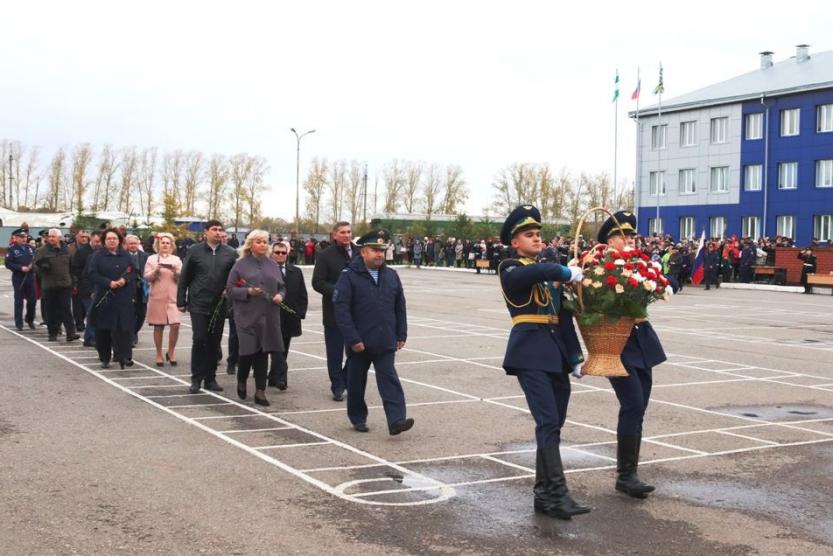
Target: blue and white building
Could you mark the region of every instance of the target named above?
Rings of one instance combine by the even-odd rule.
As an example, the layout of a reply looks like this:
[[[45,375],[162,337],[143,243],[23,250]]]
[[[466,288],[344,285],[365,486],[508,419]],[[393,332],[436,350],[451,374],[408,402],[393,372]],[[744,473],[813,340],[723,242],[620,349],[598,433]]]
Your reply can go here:
[[[799,45],[792,58],[774,64],[772,52],[761,52],[759,69],[673,99],[658,105],[630,113],[637,121],[636,203],[640,234],[660,232],[679,238],[698,237],[704,227],[708,237],[787,236],[804,246],[814,239],[833,241],[833,51],[810,55],[807,45]]]

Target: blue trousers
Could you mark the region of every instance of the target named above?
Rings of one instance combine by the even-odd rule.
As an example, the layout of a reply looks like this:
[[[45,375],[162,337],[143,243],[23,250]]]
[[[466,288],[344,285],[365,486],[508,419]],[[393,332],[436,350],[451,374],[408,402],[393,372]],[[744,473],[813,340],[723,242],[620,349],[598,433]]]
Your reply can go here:
[[[566,418],[571,389],[569,374],[561,372],[556,373],[534,370],[525,370],[517,372],[517,379],[525,395],[527,403],[536,425],[535,430],[537,445],[539,449],[560,444],[560,432]]]
[[[328,373],[331,384],[331,390],[333,394],[342,394],[346,388],[346,368],[344,364],[345,345],[343,336],[338,326],[324,324],[324,337],[325,341]]]
[[[618,435],[641,435],[644,415],[648,405],[652,387],[652,369],[644,369],[627,367],[629,376],[608,378],[615,392],[620,404],[617,431]]]
[[[28,324],[34,321],[36,300],[34,283],[35,277],[29,273],[25,273],[13,272],[12,281],[14,296],[14,318],[16,327],[21,328],[24,323],[23,309],[25,300],[26,306],[26,311],[25,320]]]
[[[374,367],[377,385],[389,426],[406,418],[406,409],[404,393],[394,365],[395,351],[386,352],[379,354],[371,354],[366,351],[359,353],[351,353],[347,359],[347,405],[348,417],[352,424],[366,423],[368,412],[364,397],[366,389],[368,371],[372,362]]]

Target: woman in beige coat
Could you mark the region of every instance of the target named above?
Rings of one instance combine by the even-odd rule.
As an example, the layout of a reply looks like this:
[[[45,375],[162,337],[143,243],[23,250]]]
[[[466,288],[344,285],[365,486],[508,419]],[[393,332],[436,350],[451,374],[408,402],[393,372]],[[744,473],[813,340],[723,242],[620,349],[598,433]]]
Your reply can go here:
[[[157,254],[149,256],[145,266],[144,277],[150,285],[150,293],[147,306],[147,322],[154,327],[154,340],[156,351],[156,365],[160,367],[164,365],[164,360],[168,360],[171,366],[176,366],[175,348],[178,340],[180,323],[180,312],[176,307],[177,284],[182,267],[182,260],[175,254],[175,239],[170,233],[159,233],[154,244],[154,248]],[[167,351],[163,357],[162,347],[164,327],[170,325]]]

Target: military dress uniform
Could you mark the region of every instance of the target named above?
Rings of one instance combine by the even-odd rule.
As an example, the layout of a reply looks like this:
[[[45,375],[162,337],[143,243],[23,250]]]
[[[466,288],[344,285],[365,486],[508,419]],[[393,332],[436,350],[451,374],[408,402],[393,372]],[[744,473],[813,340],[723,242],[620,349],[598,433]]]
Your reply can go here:
[[[407,337],[407,322],[404,292],[398,273],[383,264],[378,270],[378,274],[374,277],[375,271],[369,270],[361,257],[356,257],[342,272],[336,284],[333,296],[335,319],[343,337],[347,356],[346,370],[347,380],[347,406],[348,418],[356,430],[366,433],[368,429],[366,423],[368,411],[364,398],[369,367],[373,363],[378,390],[381,396],[390,434],[398,434],[412,428],[414,420],[406,417],[405,396],[394,365],[398,342],[404,343]],[[357,243],[363,248],[385,249],[389,234],[384,230],[376,230],[362,236]],[[352,349],[360,343],[364,343],[364,350],[358,353]]]
[[[525,258],[505,259],[498,268],[503,296],[513,323],[503,363],[506,373],[517,377],[536,425],[535,429],[537,445],[534,508],[538,512],[563,519],[589,512],[590,508],[579,505],[569,496],[559,450],[561,428],[566,420],[567,408],[571,391],[569,373],[584,361],[571,314],[563,308],[560,283],[581,279],[581,272],[556,263],[538,262]],[[505,221],[501,233],[501,243],[509,245],[516,233],[541,226],[538,208],[528,205],[516,208]]]
[[[34,251],[27,243],[20,245],[16,244],[8,248],[5,260],[5,266],[12,271],[12,282],[14,294],[14,317],[16,328],[22,331],[24,320],[23,309],[25,300],[26,308],[25,321],[29,327],[34,329],[35,307],[36,303],[34,270],[32,263],[34,256]],[[23,272],[22,267],[29,267],[29,272]],[[26,235],[21,230],[14,235]]]
[[[628,377],[610,377],[609,380],[614,390],[620,405],[617,429],[617,475],[615,489],[635,497],[643,497],[654,490],[653,486],[646,484],[639,479],[637,472],[644,415],[648,405],[652,387],[652,368],[666,360],[666,356],[658,337],[650,322],[646,319],[637,319],[631,332],[621,356],[621,361],[628,373]],[[600,228],[598,236],[599,243],[607,243],[610,236],[617,234],[635,234],[637,224],[635,214],[620,211],[614,215],[620,224],[619,228],[611,217]]]

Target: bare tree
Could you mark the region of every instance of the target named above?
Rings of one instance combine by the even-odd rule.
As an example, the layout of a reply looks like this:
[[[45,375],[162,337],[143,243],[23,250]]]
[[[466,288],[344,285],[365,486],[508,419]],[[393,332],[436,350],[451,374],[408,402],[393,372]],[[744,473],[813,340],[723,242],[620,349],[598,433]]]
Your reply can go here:
[[[70,210],[75,211],[79,214],[83,214],[85,208],[84,203],[88,188],[89,183],[87,174],[93,158],[93,150],[89,143],[83,143],[76,146],[75,150],[73,151],[71,181],[71,187],[69,196],[70,200]]]
[[[495,211],[499,214],[505,214],[522,204],[538,204],[538,193],[535,180],[536,170],[535,166],[527,163],[514,163],[500,170],[493,183],[493,187],[496,191],[494,206]]]
[[[260,201],[261,195],[266,189],[264,182],[264,178],[265,174],[268,170],[268,166],[264,157],[253,157],[251,160],[251,170],[246,185],[247,190],[246,195],[246,200],[248,204],[248,222],[249,226],[254,226],[260,219]]]
[[[461,204],[467,200],[469,194],[462,176],[462,168],[457,165],[449,165],[446,169],[446,178],[443,187],[443,202],[442,209],[443,213],[449,215],[457,213]]]
[[[145,214],[146,219],[148,222],[153,212],[155,187],[157,156],[157,148],[144,148],[139,163],[139,176],[138,185],[140,193],[140,201],[141,209]]]
[[[417,206],[420,181],[423,170],[423,163],[419,162],[411,162],[406,164],[404,182],[402,190],[403,194],[403,203],[405,210],[408,214],[412,214],[415,210]]]
[[[209,187],[207,205],[207,219],[219,219],[222,212],[222,203],[225,196],[225,190],[229,175],[227,162],[224,156],[216,154],[211,157],[209,164],[208,177]]]
[[[442,199],[440,198],[442,185],[441,176],[442,169],[437,164],[430,164],[426,169],[422,182],[422,190],[423,208],[429,220],[433,214],[437,213],[441,208]]]
[[[548,212],[551,218],[567,218],[570,207],[570,202],[573,197],[575,191],[575,187],[569,172],[564,167],[554,182],[550,198],[550,203],[548,208]]]
[[[342,205],[343,199],[343,192],[346,180],[346,163],[344,160],[334,161],[331,166],[329,179],[327,185],[330,195],[330,209],[331,221],[334,223],[341,220]]]
[[[314,222],[314,233],[317,233],[320,216],[324,190],[327,183],[327,174],[329,166],[327,159],[314,158],[311,162],[307,177],[303,185],[306,197],[306,208],[307,212]]]
[[[9,168],[7,164],[10,148],[10,141],[6,140],[2,140],[0,143],[0,204],[4,207],[11,209],[11,201],[9,198],[11,193],[11,189],[9,186]]]
[[[231,193],[233,202],[233,214],[235,227],[235,231],[238,231],[242,210],[242,205],[245,201],[246,197],[246,187],[249,180],[252,169],[252,158],[248,155],[244,153],[240,153],[233,156],[229,159],[229,177],[232,189]]]
[[[50,164],[49,187],[47,202],[47,208],[51,211],[56,211],[61,208],[60,199],[60,195],[64,188],[64,183],[66,179],[66,154],[64,148],[62,147],[57,150],[53,156]]]
[[[385,189],[385,201],[383,209],[385,213],[391,214],[397,211],[400,201],[400,197],[405,178],[404,175],[404,164],[395,158],[391,163],[388,164],[384,171],[383,178]]]
[[[202,152],[192,151],[186,156],[185,165],[183,201],[182,212],[189,217],[195,215],[195,203],[203,173],[204,161]]]
[[[612,190],[609,176],[605,173],[594,175],[582,173],[580,178],[583,190],[586,196],[586,200],[589,207],[609,207],[611,204]],[[597,212],[593,214],[593,222],[598,224],[600,220],[605,218]]]
[[[103,210],[108,211],[113,198],[117,196],[115,175],[118,169],[118,164],[116,161],[116,154],[111,145],[105,143],[99,156],[98,170],[94,188],[93,198],[91,206],[93,211]]]
[[[139,184],[139,159],[137,151],[135,147],[127,147],[122,150],[120,168],[121,166],[121,177],[118,196],[118,211],[125,213],[132,213],[132,200],[135,189],[140,191]]]
[[[28,208],[33,209],[37,208],[37,203],[41,178],[41,174],[38,170],[39,159],[39,151],[38,147],[32,147],[29,152],[23,175],[23,205]],[[30,191],[34,186],[34,194],[30,203]]]
[[[552,217],[550,210],[552,202],[551,200],[554,193],[554,182],[551,169],[548,164],[544,163],[536,167],[534,176],[535,184],[537,191],[537,201],[539,205],[541,213],[543,219],[548,220]]]
[[[185,171],[185,155],[180,149],[167,152],[163,155],[162,164],[162,173],[163,195],[172,194],[175,201],[177,212],[183,204],[183,193],[181,190],[182,177]]]
[[[21,195],[20,174],[21,162],[25,152],[25,148],[20,141],[12,141],[10,144],[11,166],[10,170],[12,178],[12,186],[10,189],[10,197],[9,208],[16,209],[21,203]],[[5,163],[5,159],[1,162]]]
[[[363,165],[354,160],[350,164],[349,170],[347,172],[347,178],[343,190],[343,196],[350,218],[351,225],[355,226],[357,222],[365,176]]]

